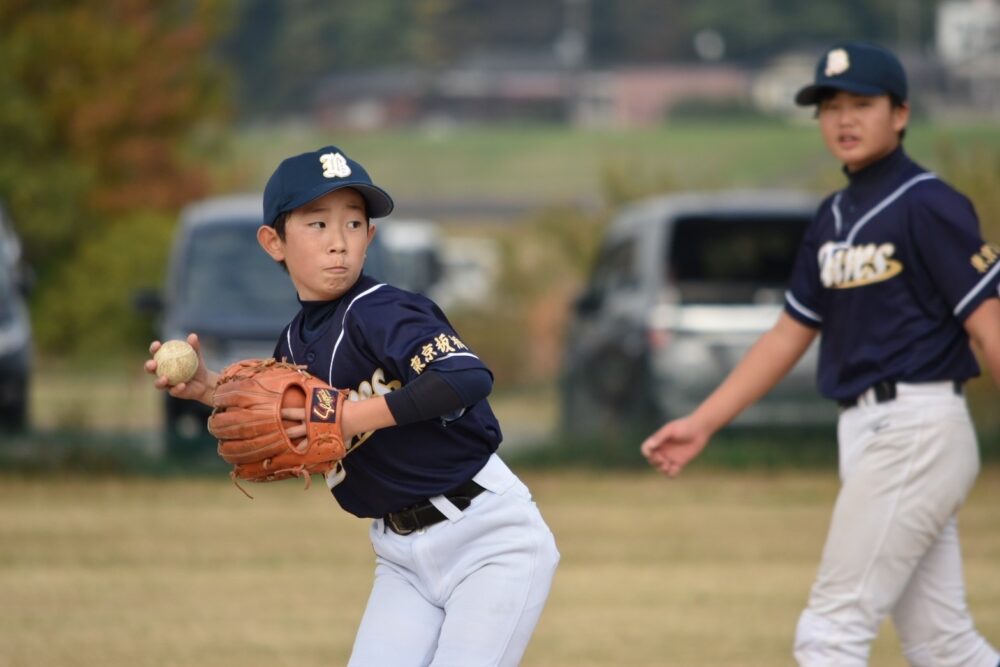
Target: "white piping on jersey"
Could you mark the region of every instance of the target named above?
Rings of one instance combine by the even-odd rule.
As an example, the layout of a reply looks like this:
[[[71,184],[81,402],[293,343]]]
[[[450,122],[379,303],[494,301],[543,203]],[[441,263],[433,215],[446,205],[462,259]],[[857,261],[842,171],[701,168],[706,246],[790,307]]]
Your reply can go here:
[[[328,383],[333,386],[332,375],[332,369],[335,357],[340,344],[343,337],[346,326],[346,321],[349,311],[355,302],[364,297],[385,286],[385,283],[380,283],[362,292],[352,299],[345,310],[340,333],[335,343],[331,357],[328,375]]]
[[[786,299],[793,308],[808,318],[818,323],[822,323],[822,317],[818,314],[802,305],[793,295],[789,289],[785,294]]]
[[[292,329],[294,325],[294,321],[301,315],[301,311],[292,321],[289,325],[286,331],[286,344],[288,348],[291,359],[291,364],[296,364],[294,356],[294,351],[291,344],[290,334]]]
[[[992,279],[994,275],[1000,272],[1000,263],[998,263],[977,283],[955,307],[952,313],[957,316],[959,313],[976,294]],[[1000,287],[998,287],[998,293],[1000,293]]]
[[[842,218],[839,205],[843,192],[842,190],[836,194],[832,204],[832,209],[835,221],[835,234],[839,237],[842,226]]]
[[[931,172],[925,172],[911,178],[900,186],[892,193],[885,198],[855,222],[843,244],[848,246],[852,244],[860,229],[869,221],[917,183],[927,180],[936,179],[937,175]],[[831,204],[836,221],[840,218],[839,203],[840,192]]]
[[[432,362],[433,363],[454,357],[465,356],[474,358],[478,359],[478,356],[472,353],[466,352],[459,352],[455,353],[450,353],[446,355],[439,357],[435,358]]]

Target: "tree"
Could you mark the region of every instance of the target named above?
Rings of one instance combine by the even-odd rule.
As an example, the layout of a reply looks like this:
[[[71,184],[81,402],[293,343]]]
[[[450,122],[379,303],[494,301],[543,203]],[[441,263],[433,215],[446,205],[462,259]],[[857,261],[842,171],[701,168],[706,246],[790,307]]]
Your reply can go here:
[[[223,114],[226,91],[222,70],[207,57],[224,13],[220,0],[48,0],[8,0],[0,6],[0,141],[0,190],[23,237],[27,254],[39,274],[39,302],[46,303],[46,292],[64,289],[67,269],[83,239],[99,234],[135,211],[170,211],[208,189],[202,170],[185,158],[183,148],[192,130]],[[42,337],[42,348],[62,342]]]

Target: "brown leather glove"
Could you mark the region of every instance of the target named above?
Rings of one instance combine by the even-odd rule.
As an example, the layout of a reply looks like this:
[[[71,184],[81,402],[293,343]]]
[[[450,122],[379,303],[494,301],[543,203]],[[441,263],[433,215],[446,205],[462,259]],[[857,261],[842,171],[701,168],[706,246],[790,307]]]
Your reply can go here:
[[[234,466],[230,475],[238,487],[238,481],[267,482],[296,477],[303,478],[308,489],[312,473],[324,474],[333,469],[346,453],[340,422],[342,406],[348,391],[333,388],[298,366],[269,359],[249,359],[234,363],[223,370],[214,394],[214,409],[208,421],[208,429],[219,440],[218,453],[222,459]],[[307,436],[292,441],[285,430],[299,423],[282,419],[281,409],[305,407]]]

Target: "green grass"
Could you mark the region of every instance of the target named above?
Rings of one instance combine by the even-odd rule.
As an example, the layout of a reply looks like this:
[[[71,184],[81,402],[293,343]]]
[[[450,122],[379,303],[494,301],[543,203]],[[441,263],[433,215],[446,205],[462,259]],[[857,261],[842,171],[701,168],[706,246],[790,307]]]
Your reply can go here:
[[[28,478],[5,474],[0,479],[0,662],[15,667],[34,665],[176,665],[223,666],[344,664],[370,588],[373,563],[366,522],[340,512],[319,483],[307,492],[295,481],[253,487],[256,500],[247,500],[221,473],[216,477],[99,477],[90,480],[77,473]],[[619,665],[634,667],[767,667],[789,664],[794,627],[816,568],[837,484],[833,471],[764,473],[693,470],[671,482],[650,473],[521,471],[557,538],[562,560],[549,602],[523,664],[527,667],[581,667]],[[986,468],[961,516],[964,558],[970,605],[980,630],[995,641],[1000,635],[1000,580],[995,575],[1000,552],[1000,468]],[[873,648],[872,667],[901,667],[905,664],[888,625]]]
[[[50,363],[39,365],[31,387],[32,431],[21,436],[0,435],[0,469],[27,471],[82,468],[126,472],[172,473],[173,469],[157,458],[161,445],[159,435],[162,424],[163,398],[142,369],[142,361],[111,363],[99,368]],[[554,381],[522,387],[497,387],[489,399],[505,435],[503,455],[520,465],[543,469],[564,467],[642,469],[645,464],[637,449],[649,432],[642,430],[610,434],[605,437],[571,438],[559,433],[559,394]],[[837,450],[833,423],[827,428],[807,430],[786,429],[722,430],[698,462],[710,468],[745,469],[835,469]],[[995,410],[999,393],[987,375],[969,384],[970,408],[979,434],[982,457],[986,462],[1000,462],[1000,421]]]
[[[246,665],[344,664],[367,597],[374,565],[365,522],[340,512],[318,479],[308,492],[296,481],[251,487],[256,499],[250,502],[229,482],[222,464],[183,466],[158,459],[152,446],[159,417],[159,397],[137,363],[108,371],[47,366],[35,386],[36,431],[22,437],[0,437],[0,665]],[[639,437],[553,443],[551,449],[502,449],[528,483],[557,538],[563,558],[550,600],[523,665],[543,667],[626,665],[633,667],[760,667],[789,664],[794,627],[816,568],[837,486],[832,433],[812,440],[731,434],[722,437],[679,480],[667,481],[645,468],[637,452]],[[960,518],[969,602],[980,630],[994,641],[1000,636],[1000,532],[1000,466],[987,464]],[[552,389],[497,395],[497,410],[511,438],[538,436],[555,420]],[[873,650],[872,667],[903,667],[891,625],[885,626]]]
[[[223,182],[258,190],[282,158],[334,142],[366,166],[376,179],[400,199],[431,200],[474,198],[509,200],[531,203],[601,200],[606,171],[627,175],[639,189],[757,186],[800,187],[825,191],[843,182],[836,165],[825,151],[814,124],[788,125],[775,122],[703,122],[685,121],[650,129],[619,131],[583,131],[547,126],[464,128],[441,132],[411,130],[370,134],[323,130],[308,126],[242,130],[219,167]],[[1000,150],[1000,125],[946,127],[917,123],[909,131],[905,144],[914,157],[935,169],[940,145],[951,145],[962,151],[987,147]]]

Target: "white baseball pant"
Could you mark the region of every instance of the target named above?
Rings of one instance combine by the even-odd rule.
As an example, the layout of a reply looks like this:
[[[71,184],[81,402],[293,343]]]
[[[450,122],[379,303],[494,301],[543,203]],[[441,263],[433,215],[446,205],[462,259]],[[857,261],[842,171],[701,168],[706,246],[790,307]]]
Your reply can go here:
[[[891,614],[907,660],[915,667],[998,667],[999,655],[975,630],[966,602],[956,515],[979,471],[978,442],[963,396],[956,395],[950,382],[897,385],[897,399],[877,405],[871,395],[841,414],[838,426],[841,489],[837,499],[817,577],[797,627],[794,652],[801,667],[861,667],[868,663],[870,646],[884,617]]]
[[[356,638],[349,666],[354,667],[503,667],[519,664],[546,602],[559,557],[554,539],[525,486],[495,454],[473,479],[486,489],[463,513],[440,496],[431,500],[449,519],[406,536],[387,530],[382,519],[374,520],[369,532],[376,555],[375,582]]]

